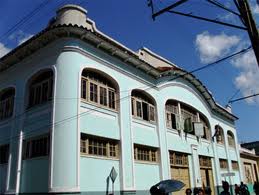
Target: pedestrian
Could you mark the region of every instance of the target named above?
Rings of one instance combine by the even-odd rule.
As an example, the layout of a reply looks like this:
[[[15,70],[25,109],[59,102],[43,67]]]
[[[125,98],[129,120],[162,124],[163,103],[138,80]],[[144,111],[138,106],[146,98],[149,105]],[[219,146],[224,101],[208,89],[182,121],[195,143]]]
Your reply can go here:
[[[185,192],[186,195],[192,195],[192,190],[189,188],[187,188]]]
[[[198,195],[204,195],[204,192],[202,188],[199,188],[198,191]]]
[[[235,195],[240,195],[240,189],[238,185],[236,183],[235,185]]]
[[[222,182],[223,190],[220,194],[221,195],[230,195],[229,189],[229,185],[228,182],[224,181]]]
[[[259,183],[257,182],[255,182],[253,188],[256,195],[259,195]]]
[[[240,188],[240,195],[248,195],[251,193],[249,193],[247,185],[242,182],[241,181]]]
[[[205,195],[211,195],[212,192],[210,186],[206,186],[208,187],[205,187]]]
[[[195,187],[193,191],[193,193],[194,195],[198,195],[199,192],[199,188]]]

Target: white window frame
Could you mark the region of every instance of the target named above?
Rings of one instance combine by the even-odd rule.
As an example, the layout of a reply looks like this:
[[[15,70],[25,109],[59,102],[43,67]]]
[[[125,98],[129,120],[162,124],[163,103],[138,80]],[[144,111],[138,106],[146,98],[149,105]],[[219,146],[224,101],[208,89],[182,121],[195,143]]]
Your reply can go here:
[[[152,104],[140,98],[133,96],[131,97],[131,101],[132,105],[131,103],[132,109],[132,114],[135,118],[140,119],[144,121],[149,121],[147,122],[155,123],[156,121],[156,107]],[[143,117],[143,107],[142,103],[144,103],[148,105],[147,107],[148,119],[149,120],[145,120]],[[139,102],[141,107],[141,116],[138,116],[137,103],[138,102]],[[153,108],[154,112],[153,114],[154,114],[153,120],[151,119],[151,115],[150,108]]]
[[[82,156],[88,156],[104,158],[115,159],[119,159],[119,144],[117,141],[108,139],[104,139],[96,137],[91,137],[93,136],[88,137],[87,135],[83,135],[85,136],[85,139],[82,139],[82,135],[81,134],[80,143],[80,152]],[[97,154],[89,153],[89,145],[90,140],[94,141],[95,142],[103,144],[106,150],[106,155],[101,154]],[[115,156],[111,155],[110,147],[111,145],[115,146]],[[85,152],[82,151],[85,150]]]
[[[40,105],[47,102],[51,100],[53,96],[53,78],[52,76],[48,78],[34,84],[30,85],[29,91],[29,95],[28,108],[31,108],[35,106]],[[43,86],[46,82],[48,87],[47,95],[47,99],[45,100],[43,100]],[[36,97],[37,93],[37,88],[40,87],[40,94],[39,99],[38,101]],[[33,99],[31,99],[32,94],[33,92]]]
[[[81,79],[81,100],[85,102],[100,106],[106,108],[110,110],[117,111],[117,102],[116,104],[117,98],[116,91],[114,88],[107,86],[109,85],[102,84],[102,83],[92,79],[91,78],[82,76]],[[95,85],[97,85],[97,102],[91,100],[90,97],[90,87],[91,83]],[[106,91],[106,105],[102,104],[101,103],[101,97],[100,88],[104,88]],[[114,99],[111,103],[110,100],[109,92],[114,93]],[[82,84],[84,80],[86,83],[86,89],[83,89],[83,85]],[[83,91],[87,92],[86,93],[86,98],[83,98]],[[114,109],[113,107],[110,107],[110,102],[112,106],[113,105],[114,105]]]

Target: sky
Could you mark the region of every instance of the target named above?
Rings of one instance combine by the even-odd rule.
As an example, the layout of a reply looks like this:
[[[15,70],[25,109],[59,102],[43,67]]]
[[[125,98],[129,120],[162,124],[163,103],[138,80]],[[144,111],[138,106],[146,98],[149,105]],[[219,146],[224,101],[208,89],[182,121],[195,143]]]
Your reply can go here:
[[[217,60],[247,47],[251,44],[246,31],[175,15],[170,13],[166,13],[158,17],[153,21],[151,15],[151,9],[147,5],[147,0],[54,0],[1,0],[0,13],[1,13],[0,26],[0,57],[30,38],[46,27],[51,17],[55,16],[55,12],[59,6],[69,3],[79,4],[88,11],[87,16],[95,21],[97,28],[109,36],[135,51],[142,47],[146,47],[174,63],[185,70],[190,71]],[[212,94],[215,99],[220,105],[225,106],[235,93],[234,99],[252,94],[259,93],[259,69],[254,56],[253,49],[248,52],[240,55],[193,74],[199,78]],[[232,104],[232,112],[240,119],[236,121],[236,126],[239,142],[246,142],[259,140],[259,96],[242,101],[236,102]],[[217,8],[204,0],[191,0],[175,10],[207,17],[238,25],[242,25],[236,16],[225,11]],[[176,0],[153,0],[156,11],[169,5]],[[254,0],[249,0],[255,19],[259,22],[259,7]],[[226,6],[235,9],[232,0],[217,0]]]

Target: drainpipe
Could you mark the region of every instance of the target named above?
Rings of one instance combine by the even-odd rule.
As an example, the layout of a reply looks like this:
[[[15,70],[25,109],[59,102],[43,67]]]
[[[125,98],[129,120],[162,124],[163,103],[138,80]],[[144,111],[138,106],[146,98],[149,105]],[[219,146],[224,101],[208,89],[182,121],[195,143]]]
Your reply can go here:
[[[21,169],[22,153],[23,136],[23,133],[24,132],[20,131],[19,141],[18,150],[18,155],[17,170],[16,185],[16,191],[15,189],[16,194],[19,194],[20,189],[20,185]]]

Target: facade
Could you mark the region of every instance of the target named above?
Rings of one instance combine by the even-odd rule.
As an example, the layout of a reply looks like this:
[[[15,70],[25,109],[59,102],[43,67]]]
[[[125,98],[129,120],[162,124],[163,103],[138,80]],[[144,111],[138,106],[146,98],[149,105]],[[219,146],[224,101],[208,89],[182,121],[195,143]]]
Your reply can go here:
[[[258,154],[259,156],[259,141],[254,141],[256,142],[250,142],[241,144],[242,147],[245,148],[249,149],[250,150],[254,149],[257,156]]]
[[[88,18],[84,9],[74,5],[67,5],[57,11],[57,16],[49,23],[48,27],[0,59],[0,155],[0,193],[60,193],[107,194],[112,192],[113,186],[110,175],[117,176],[114,182],[114,190],[116,194],[149,194],[150,187],[162,180],[173,178],[183,181],[186,185],[183,190],[175,194],[183,194],[185,188],[204,187],[210,186],[214,194],[219,191],[223,180],[227,180],[232,185],[242,180],[240,159],[235,124],[236,117],[229,110],[217,104],[211,94],[201,82],[191,74],[146,48],[134,52],[104,34],[97,29],[94,22]],[[230,172],[235,174],[230,177],[221,174]]]
[[[258,169],[259,157],[255,154],[255,150],[250,150],[240,147],[240,155],[242,168],[243,178],[243,182],[247,185],[251,195],[255,191],[253,190],[253,186],[255,182],[259,182],[259,173]]]

